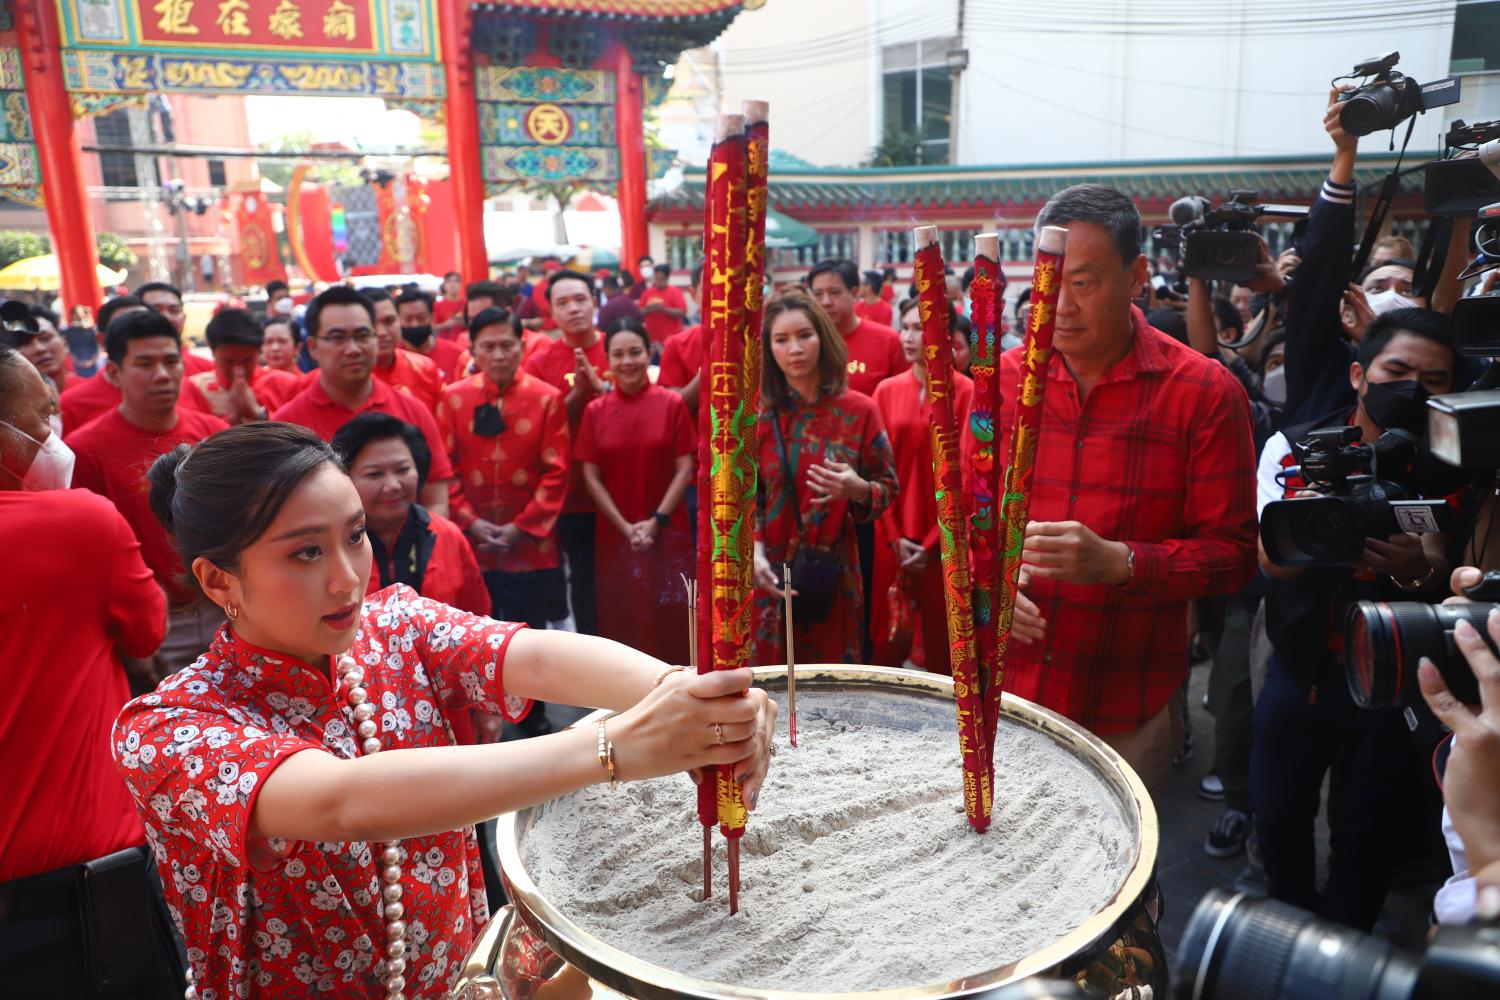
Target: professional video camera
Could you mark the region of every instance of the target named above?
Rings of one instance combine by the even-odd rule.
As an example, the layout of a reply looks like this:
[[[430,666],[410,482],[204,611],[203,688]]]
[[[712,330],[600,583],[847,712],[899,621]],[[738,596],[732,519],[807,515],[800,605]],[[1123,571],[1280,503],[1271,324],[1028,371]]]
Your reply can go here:
[[[1211,890],[1199,903],[1190,918],[1178,952],[1175,994],[1178,1000],[1267,1000],[1338,997],[1342,1000],[1426,1000],[1430,998],[1475,998],[1500,996],[1500,928],[1490,924],[1439,927],[1423,955],[1412,954],[1387,942],[1280,902]]]
[[[1387,430],[1373,445],[1362,443],[1362,430],[1355,425],[1314,430],[1291,447],[1297,464],[1281,473],[1284,479],[1301,476],[1308,488],[1328,495],[1273,501],[1264,506],[1260,523],[1261,540],[1268,559],[1278,566],[1352,566],[1362,561],[1366,537],[1385,538],[1400,531],[1435,532],[1449,529],[1452,518],[1444,502],[1408,499],[1419,450],[1415,437],[1405,430]]]
[[[1445,157],[1424,165],[1424,208],[1430,216],[1466,216],[1500,200],[1500,120],[1469,125],[1460,119],[1455,121],[1444,138]]]
[[[1465,356],[1500,358],[1500,291],[1484,295],[1463,297],[1453,307],[1451,319],[1455,349]],[[1500,200],[1478,209],[1473,242],[1478,253],[1477,260],[1460,274],[1460,279],[1466,279],[1500,267]],[[1500,197],[1500,186],[1495,193]]]
[[[1254,231],[1254,224],[1261,216],[1306,217],[1308,208],[1300,206],[1255,203],[1258,191],[1232,191],[1229,200],[1211,208],[1208,199],[1198,196],[1180,197],[1169,209],[1172,224],[1155,228],[1152,233],[1162,246],[1178,257],[1177,272],[1182,276],[1244,283],[1254,277],[1259,260],[1259,237]]]
[[[1451,77],[1423,85],[1394,69],[1400,58],[1398,50],[1357,63],[1350,73],[1334,78],[1333,85],[1337,86],[1341,80],[1362,79],[1361,85],[1337,98],[1342,105],[1339,117],[1340,126],[1350,135],[1360,136],[1393,128],[1417,113],[1454,103],[1460,98],[1457,78]]]
[[[1381,708],[1421,701],[1415,675],[1420,658],[1426,656],[1437,666],[1448,688],[1462,704],[1477,705],[1481,701],[1477,681],[1454,641],[1453,630],[1458,621],[1466,620],[1493,646],[1486,629],[1487,617],[1500,601],[1500,572],[1491,572],[1464,592],[1471,602],[1437,605],[1418,602],[1359,602],[1350,608],[1345,624],[1345,675],[1353,701],[1364,708]]]

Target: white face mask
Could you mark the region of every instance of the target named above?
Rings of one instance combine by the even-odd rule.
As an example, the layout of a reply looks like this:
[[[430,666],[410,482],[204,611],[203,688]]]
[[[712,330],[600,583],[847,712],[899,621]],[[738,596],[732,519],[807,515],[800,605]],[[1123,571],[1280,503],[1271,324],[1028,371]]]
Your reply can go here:
[[[294,303],[290,297],[284,297],[277,300],[272,307],[273,312],[279,315],[284,315],[288,316],[292,314],[294,310]]]
[[[1398,309],[1416,307],[1419,303],[1394,289],[1388,289],[1384,291],[1367,293],[1366,298],[1371,309],[1376,316]]]
[[[1284,407],[1286,400],[1286,370],[1284,366],[1276,369],[1264,377],[1262,384],[1262,393],[1267,401],[1279,407]]]
[[[53,435],[61,439],[63,432],[63,424],[61,418],[58,414],[50,414],[48,417],[48,423]]]
[[[39,441],[8,422],[0,420],[0,424],[39,446],[29,467],[19,478],[24,491],[38,492],[70,488],[76,456],[57,433],[51,433],[44,440]]]

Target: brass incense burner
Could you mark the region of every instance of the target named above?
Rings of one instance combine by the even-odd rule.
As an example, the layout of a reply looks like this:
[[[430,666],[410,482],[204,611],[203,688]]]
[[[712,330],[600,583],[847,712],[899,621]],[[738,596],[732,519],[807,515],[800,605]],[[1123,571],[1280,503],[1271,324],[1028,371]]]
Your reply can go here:
[[[1150,986],[1161,996],[1167,988],[1167,967],[1156,925],[1157,896],[1152,885],[1160,836],[1152,800],[1138,777],[1111,748],[1076,724],[1031,702],[1005,695],[1002,711],[1008,721],[1045,735],[1088,767],[1117,802],[1134,835],[1135,850],[1119,888],[1111,898],[1099,900],[1092,916],[1069,933],[1020,960],[956,980],[847,994],[761,989],[713,982],[651,964],[601,941],[562,912],[537,888],[524,866],[522,845],[539,811],[533,807],[500,817],[495,843],[511,903],[490,921],[469,957],[455,991],[459,997],[516,1000],[575,998],[702,998],[716,1000],[827,1000],[834,998],[934,998],[967,996],[1039,974],[1072,979],[1098,997],[1112,997],[1134,986]],[[891,668],[817,664],[797,667],[797,688],[810,707],[818,699],[836,699],[842,690],[890,698],[891,710],[871,722],[915,728],[941,709],[953,725],[953,682],[945,676]],[[756,684],[773,693],[786,690],[786,668],[757,668]],[[590,726],[595,715],[577,723]]]

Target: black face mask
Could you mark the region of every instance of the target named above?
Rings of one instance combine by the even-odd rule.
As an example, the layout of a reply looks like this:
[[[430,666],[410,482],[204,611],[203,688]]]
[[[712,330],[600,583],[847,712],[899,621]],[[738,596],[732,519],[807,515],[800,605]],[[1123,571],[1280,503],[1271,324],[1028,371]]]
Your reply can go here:
[[[419,346],[425,343],[432,335],[432,328],[429,324],[421,326],[405,326],[401,328],[402,335],[406,342],[414,346]]]
[[[1362,400],[1366,413],[1375,424],[1385,430],[1403,429],[1424,437],[1427,424],[1426,402],[1432,394],[1416,381],[1409,379],[1383,382],[1367,382],[1367,388]]]

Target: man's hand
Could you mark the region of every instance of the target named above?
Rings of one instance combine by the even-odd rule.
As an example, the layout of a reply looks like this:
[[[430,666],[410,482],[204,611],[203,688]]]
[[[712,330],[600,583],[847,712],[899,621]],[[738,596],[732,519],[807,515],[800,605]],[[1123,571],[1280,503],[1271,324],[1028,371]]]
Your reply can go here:
[[[1033,522],[1027,524],[1022,558],[1034,577],[1056,579],[1079,584],[1124,584],[1130,580],[1129,549],[1125,543],[1103,539],[1079,521]]]
[[[1295,248],[1288,248],[1277,257],[1275,266],[1278,274],[1283,280],[1300,266],[1302,261]]]
[[[896,553],[900,566],[905,571],[913,575],[918,575],[925,572],[930,562],[930,554],[926,548],[918,542],[903,537],[897,540]]]
[[[228,423],[235,425],[261,419],[264,409],[256,397],[251,387],[250,382],[243,369],[235,368],[227,394],[228,406]]]
[[[1484,873],[1490,884],[1495,884],[1496,866],[1500,864],[1500,662],[1477,630],[1462,620],[1454,629],[1455,642],[1479,683],[1481,706],[1461,705],[1448,689],[1435,665],[1424,656],[1419,666],[1418,679],[1424,698],[1435,715],[1456,733],[1456,742],[1445,772],[1443,794],[1452,822],[1464,845],[1470,872]],[[1500,645],[1500,609],[1490,613],[1486,625],[1491,644]]]
[[[760,589],[780,600],[785,600],[785,592],[768,560],[757,542],[757,548],[754,558],[754,576],[756,586]]]
[[[1376,538],[1367,538],[1363,555],[1364,563],[1375,572],[1384,574],[1401,583],[1409,583],[1423,578],[1430,572],[1431,568],[1419,535],[1405,532],[1397,532],[1384,541]]]
[[[1038,607],[1024,592],[1029,583],[1030,575],[1029,567],[1021,566],[1019,582],[1013,607],[1011,626],[1011,636],[1019,642],[1028,644],[1045,639],[1046,621],[1042,616]]]
[[[1323,125],[1333,142],[1336,152],[1341,153],[1352,154],[1357,151],[1359,137],[1348,133],[1344,130],[1339,120],[1343,105],[1340,101],[1342,93],[1353,88],[1343,87],[1332,87],[1329,92],[1328,103],[1324,116]]]
[[[1365,291],[1358,285],[1351,283],[1344,294],[1341,321],[1344,334],[1354,343],[1361,342],[1367,328],[1375,320],[1375,314],[1369,304]]]
[[[588,360],[582,348],[574,348],[575,364],[575,386],[581,386],[591,394],[596,395],[604,391],[604,383],[596,370]]]
[[[1273,261],[1270,255],[1269,247],[1264,238],[1257,236],[1258,244],[1258,259],[1255,274],[1245,285],[1254,291],[1272,294],[1280,292],[1285,286],[1283,274],[1279,269],[1279,261]]]

